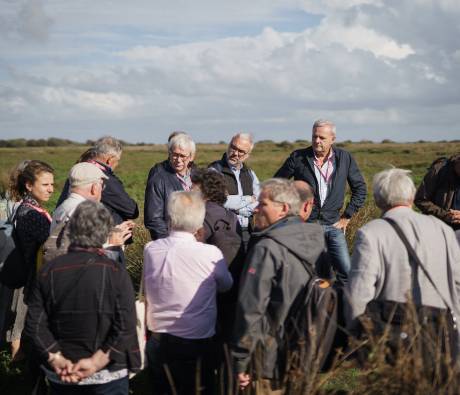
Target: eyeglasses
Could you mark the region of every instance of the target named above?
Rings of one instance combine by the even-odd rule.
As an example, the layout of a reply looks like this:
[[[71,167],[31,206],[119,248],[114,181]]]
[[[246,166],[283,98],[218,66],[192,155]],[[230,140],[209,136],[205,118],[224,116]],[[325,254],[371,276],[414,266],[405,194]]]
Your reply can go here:
[[[172,159],[180,159],[184,161],[190,158],[192,156],[189,154],[187,155],[178,153],[170,152],[170,155]]]
[[[232,151],[237,153],[239,157],[240,156],[244,156],[248,154],[249,152],[241,149],[232,144],[230,144],[229,149]]]

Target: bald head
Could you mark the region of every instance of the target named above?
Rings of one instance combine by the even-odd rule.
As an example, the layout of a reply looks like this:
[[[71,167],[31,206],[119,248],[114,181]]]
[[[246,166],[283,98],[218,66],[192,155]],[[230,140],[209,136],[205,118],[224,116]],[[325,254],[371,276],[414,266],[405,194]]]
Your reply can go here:
[[[294,181],[294,185],[298,192],[302,203],[299,211],[299,215],[304,222],[307,221],[311,213],[313,207],[314,197],[313,189],[307,182],[299,180]]]

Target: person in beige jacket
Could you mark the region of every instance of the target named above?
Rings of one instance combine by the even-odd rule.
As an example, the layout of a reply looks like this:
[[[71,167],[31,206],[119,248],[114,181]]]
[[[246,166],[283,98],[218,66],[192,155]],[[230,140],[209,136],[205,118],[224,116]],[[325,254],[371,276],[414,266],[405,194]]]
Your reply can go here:
[[[352,264],[348,283],[346,288],[347,300],[345,312],[349,328],[353,328],[357,317],[364,312],[367,304],[372,300],[387,300],[406,303],[408,293],[413,294],[415,304],[444,308],[446,307],[441,298],[420,267],[416,268],[417,272],[413,291],[411,287],[411,277],[412,271],[406,247],[394,229],[384,218],[393,219],[399,226],[413,248],[455,316],[460,318],[460,248],[453,229],[437,218],[412,211],[415,188],[413,181],[409,176],[410,171],[399,169],[389,169],[376,174],[373,181],[373,192],[376,205],[382,210],[382,218],[371,221],[358,230],[352,257]]]

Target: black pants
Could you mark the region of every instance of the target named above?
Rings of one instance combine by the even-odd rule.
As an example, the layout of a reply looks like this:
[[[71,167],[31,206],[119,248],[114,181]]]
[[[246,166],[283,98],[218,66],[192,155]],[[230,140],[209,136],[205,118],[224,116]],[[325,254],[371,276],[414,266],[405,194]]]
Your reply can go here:
[[[148,366],[153,383],[154,395],[173,394],[172,386],[174,386],[176,393],[180,395],[209,394],[215,393],[215,348],[212,338],[204,339],[186,339],[166,334],[155,333],[151,335],[147,343],[147,350]]]

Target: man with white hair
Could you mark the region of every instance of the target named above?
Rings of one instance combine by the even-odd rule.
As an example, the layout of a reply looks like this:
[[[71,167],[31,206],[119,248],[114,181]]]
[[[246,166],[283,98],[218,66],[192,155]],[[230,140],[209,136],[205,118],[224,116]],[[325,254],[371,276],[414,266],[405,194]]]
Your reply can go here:
[[[340,148],[333,146],[336,138],[336,127],[330,120],[316,120],[312,129],[312,146],[305,149],[300,149],[293,152],[279,170],[275,173],[275,177],[291,178],[307,182],[314,190],[314,206],[308,221],[320,223],[323,227],[331,263],[336,272],[338,281],[343,284],[346,282],[350,266],[350,258],[345,237],[345,230],[351,218],[358,209],[363,206],[367,193],[366,184],[356,163],[351,154]],[[342,213],[347,183],[350,187],[352,197]]]
[[[100,200],[111,213],[116,226],[124,221],[136,219],[139,214],[138,205],[128,194],[125,190],[122,181],[115,175],[114,171],[118,167],[122,154],[122,146],[120,141],[110,136],[105,136],[100,138],[96,141],[94,146],[85,152],[80,159],[80,162],[84,162],[91,163],[99,168],[108,178],[105,182]],[[67,180],[57,204],[58,207],[70,194],[69,180]]]
[[[223,174],[226,183],[228,194],[227,201],[225,204],[225,208],[229,209],[237,214],[242,230],[243,240],[246,246],[249,239],[249,235],[252,215],[257,204],[257,197],[259,193],[259,181],[254,171],[247,166],[245,162],[249,157],[254,146],[253,139],[251,135],[247,133],[237,133],[232,138],[226,152],[221,159],[210,164],[209,167]]]
[[[100,168],[91,163],[84,162],[74,165],[70,170],[69,175],[70,195],[55,210],[52,217],[50,232],[52,232],[57,225],[63,222],[67,222],[69,220],[77,206],[82,202],[86,200],[90,200],[100,202],[103,189],[104,189],[104,181],[108,179],[108,178]]]
[[[99,167],[92,163],[86,162],[82,162],[74,165],[70,170],[68,180],[70,188],[70,195],[56,209],[53,214],[50,230],[50,236],[44,246],[44,258],[46,262],[66,252],[67,245],[69,241],[67,225],[75,210],[81,203],[88,200],[91,201],[100,202],[105,185],[109,178]],[[106,255],[112,259],[124,262],[122,250],[119,248],[132,236],[132,232],[135,225],[133,221],[129,220],[116,225],[111,232],[107,241],[104,245]]]
[[[242,276],[238,299],[234,331],[234,342],[232,349],[239,386],[244,389],[251,380],[250,362],[259,344],[262,352],[258,361],[262,366],[259,375],[262,393],[268,393],[266,389],[275,390],[281,387],[286,367],[285,362],[286,352],[284,332],[292,306],[298,299],[311,277],[309,273],[315,273],[315,269],[324,258],[325,242],[321,225],[304,223],[298,215],[301,205],[300,197],[292,181],[284,179],[270,179],[261,184],[261,191],[258,198],[259,203],[255,211],[256,231],[252,234],[251,245],[246,259],[247,265]]]
[[[191,177],[191,169],[190,164],[193,160],[196,150],[196,145],[190,136],[183,132],[178,132],[168,141],[168,158],[162,162],[155,165],[149,171],[145,193],[144,216],[144,221],[145,227],[149,230],[152,240],[167,237],[169,233],[167,218],[166,204],[172,192],[177,191],[190,191],[192,186]]]
[[[162,394],[171,392],[164,366],[170,371],[177,394],[185,394],[194,393],[197,384],[195,380],[197,372],[201,371],[202,377],[200,383],[205,393],[212,393],[213,377],[212,355],[214,346],[212,339],[215,333],[217,311],[216,302],[216,292],[222,292],[231,288],[233,282],[222,253],[217,247],[197,241],[195,235],[202,228],[205,215],[205,204],[199,192],[174,191],[170,194],[167,206],[171,230],[170,236],[147,243],[144,250],[144,280],[147,305],[147,326],[151,334],[147,347],[147,352],[155,393]]]
[[[406,302],[408,295],[412,296],[416,305],[424,305],[442,308],[447,308],[437,291],[439,291],[456,317],[460,317],[460,250],[453,229],[435,217],[420,214],[412,210],[415,192],[415,186],[406,169],[389,169],[376,174],[373,180],[373,193],[376,204],[382,212],[382,218],[371,221],[358,230],[356,237],[349,280],[346,288],[347,300],[346,318],[351,329],[357,323],[356,318],[365,312],[366,306],[371,300]],[[403,241],[388,220],[393,221],[399,228],[436,285],[437,292],[421,267],[414,263]],[[414,287],[410,286],[414,280]]]

